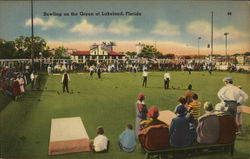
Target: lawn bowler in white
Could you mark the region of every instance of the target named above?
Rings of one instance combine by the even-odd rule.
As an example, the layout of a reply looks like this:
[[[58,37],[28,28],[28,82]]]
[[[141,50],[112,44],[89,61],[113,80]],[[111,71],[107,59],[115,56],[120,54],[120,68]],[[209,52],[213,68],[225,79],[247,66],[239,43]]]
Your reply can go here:
[[[143,70],[142,77],[143,75],[143,81],[142,86],[146,88],[147,86],[147,80],[148,74],[147,70]]]
[[[248,95],[242,90],[238,87],[233,85],[233,78],[231,77],[225,77],[223,80],[223,81],[225,84],[225,86],[221,88],[217,94],[221,102],[225,102],[225,106],[228,107],[228,111],[235,117],[236,117],[237,108],[238,106],[243,104],[247,101],[248,97]]]
[[[170,76],[170,72],[169,74],[166,70],[166,73],[164,75],[164,87],[165,89],[169,89],[169,84],[171,77]]]

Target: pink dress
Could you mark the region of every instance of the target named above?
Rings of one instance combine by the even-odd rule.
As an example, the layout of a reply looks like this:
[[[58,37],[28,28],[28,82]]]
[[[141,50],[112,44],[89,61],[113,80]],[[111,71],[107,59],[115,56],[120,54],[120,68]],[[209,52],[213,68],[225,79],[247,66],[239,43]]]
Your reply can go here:
[[[21,93],[24,93],[25,92],[24,87],[24,79],[22,78],[18,78],[17,80],[20,86]]]

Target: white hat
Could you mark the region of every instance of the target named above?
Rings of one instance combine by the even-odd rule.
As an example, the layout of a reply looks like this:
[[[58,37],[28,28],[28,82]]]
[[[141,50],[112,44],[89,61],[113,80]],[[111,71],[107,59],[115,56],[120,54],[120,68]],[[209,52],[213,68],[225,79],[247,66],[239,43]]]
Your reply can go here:
[[[223,82],[232,82],[233,80],[233,78],[231,77],[225,77],[223,80]]]
[[[222,102],[215,105],[215,111],[219,111],[224,112],[228,110],[228,107],[224,106],[227,104],[224,102]]]

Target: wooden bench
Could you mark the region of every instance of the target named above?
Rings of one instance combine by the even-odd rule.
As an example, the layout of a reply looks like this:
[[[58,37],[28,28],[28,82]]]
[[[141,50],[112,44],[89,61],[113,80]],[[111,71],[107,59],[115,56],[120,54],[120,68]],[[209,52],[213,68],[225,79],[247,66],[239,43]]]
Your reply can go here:
[[[158,156],[160,158],[168,158],[169,154],[173,156],[173,158],[178,158],[178,155],[192,156],[196,156],[198,155],[216,153],[220,152],[229,153],[232,157],[234,153],[234,143],[230,143],[232,144],[195,144],[189,147],[181,148],[175,148],[169,147],[171,148],[161,150],[153,151],[148,150],[143,148],[143,149],[145,153],[145,159],[150,159],[156,157],[154,156]]]

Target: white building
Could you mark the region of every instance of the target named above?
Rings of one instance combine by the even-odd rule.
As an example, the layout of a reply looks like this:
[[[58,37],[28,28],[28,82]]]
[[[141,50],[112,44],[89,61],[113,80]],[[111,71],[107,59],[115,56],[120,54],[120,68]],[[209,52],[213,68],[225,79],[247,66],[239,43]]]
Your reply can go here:
[[[89,60],[93,60],[97,62],[98,63],[104,61],[109,61],[111,62],[113,60],[123,60],[125,59],[125,55],[114,51],[110,51],[109,47],[107,47],[104,45],[93,44],[90,48],[90,50],[88,51],[73,51],[71,55],[71,58],[73,62],[80,63],[84,63]]]
[[[143,44],[139,42],[140,43],[136,44],[136,49],[137,55],[140,54],[145,45],[146,44]]]

